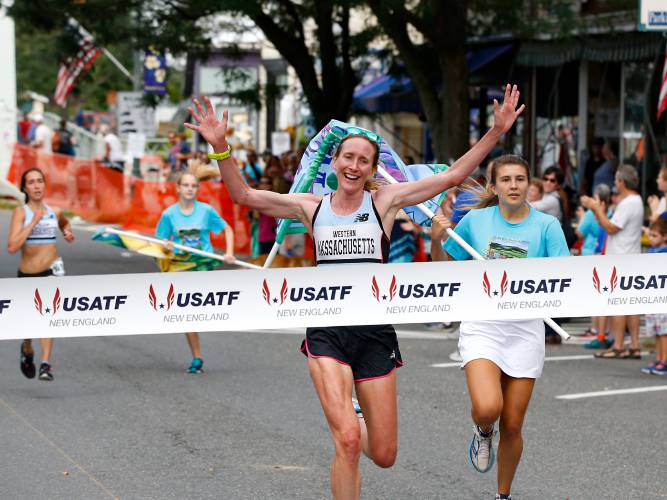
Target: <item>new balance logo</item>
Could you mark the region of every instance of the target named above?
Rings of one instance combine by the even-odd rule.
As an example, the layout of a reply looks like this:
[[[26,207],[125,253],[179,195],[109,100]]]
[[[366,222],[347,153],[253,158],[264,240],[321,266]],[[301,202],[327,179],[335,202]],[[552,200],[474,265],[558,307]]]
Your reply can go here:
[[[354,220],[354,222],[367,222],[369,218],[369,213],[361,213],[363,214],[358,214]]]

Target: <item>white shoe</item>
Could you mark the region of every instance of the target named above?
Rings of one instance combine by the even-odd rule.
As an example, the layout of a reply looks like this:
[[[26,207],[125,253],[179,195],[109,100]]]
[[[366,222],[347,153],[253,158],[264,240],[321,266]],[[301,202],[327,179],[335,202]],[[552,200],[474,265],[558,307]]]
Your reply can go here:
[[[475,424],[473,437],[470,444],[469,453],[469,458],[472,465],[478,472],[483,473],[487,472],[493,467],[495,456],[492,440],[495,433],[493,429],[487,433],[483,433],[477,425]]]
[[[462,357],[457,348],[457,351],[453,352],[449,355],[449,359],[456,362],[462,362]]]

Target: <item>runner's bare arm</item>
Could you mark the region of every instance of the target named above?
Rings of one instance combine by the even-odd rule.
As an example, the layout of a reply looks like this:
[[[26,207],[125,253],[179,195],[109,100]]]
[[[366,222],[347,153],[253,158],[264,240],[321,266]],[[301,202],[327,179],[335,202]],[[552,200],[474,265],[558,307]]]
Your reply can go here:
[[[269,191],[252,189],[247,183],[232,158],[218,161],[220,173],[234,203],[242,204],[257,210],[266,215],[281,218],[297,219],[307,222],[320,199],[316,196],[308,193],[296,194],[281,194]],[[205,107],[196,99],[192,99],[197,111],[190,106],[189,111],[196,124],[184,123],[185,126],[200,133],[213,148],[215,152],[225,152],[228,147],[226,137],[228,118],[228,112],[224,111],[221,121],[217,119],[212,105],[209,99],[203,96]]]
[[[391,206],[397,209],[423,202],[450,188],[463,182],[491,151],[500,137],[510,129],[526,105],[522,105],[517,109],[520,94],[516,86],[512,87],[508,84],[505,90],[504,100],[501,107],[494,99],[494,125],[471,149],[460,158],[447,170],[434,176],[414,182],[384,185],[377,191],[377,203],[386,207]]]
[[[431,243],[431,256],[433,261],[447,261],[452,259],[444,249],[442,244],[448,239],[447,231],[452,225],[445,215],[439,214],[432,218]]]
[[[60,209],[55,209],[58,220],[58,224],[61,231],[65,240],[70,243],[74,241],[74,235],[71,228],[71,224],[67,217],[63,213]]]

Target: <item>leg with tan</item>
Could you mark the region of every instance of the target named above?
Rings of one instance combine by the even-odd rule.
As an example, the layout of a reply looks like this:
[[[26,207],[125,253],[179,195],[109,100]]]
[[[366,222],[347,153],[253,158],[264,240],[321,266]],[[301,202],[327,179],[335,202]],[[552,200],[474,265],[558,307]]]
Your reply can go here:
[[[526,411],[533,391],[535,380],[527,378],[515,378],[502,374],[501,381],[504,402],[500,422],[500,439],[498,449],[498,492],[502,494],[509,494],[514,476],[521,457],[523,447],[522,428]]]
[[[471,415],[475,424],[469,450],[469,458],[472,465],[477,471],[483,473],[487,472],[492,468],[494,461],[493,439],[494,435],[494,424],[501,414],[503,406],[503,398],[500,380],[501,372],[498,366],[490,360],[484,359],[476,359],[467,363],[464,368],[471,401]]]
[[[356,393],[365,418],[358,419],[361,426],[362,447],[365,455],[380,467],[387,468],[392,466],[396,460],[397,450],[397,420],[396,371],[385,377],[355,383]]]
[[[359,460],[361,452],[361,439],[360,418],[357,417],[352,404],[353,377],[351,368],[329,358],[309,358],[308,362],[310,374],[330,429],[335,449],[335,453],[331,468],[331,489],[333,498],[337,500],[351,500],[358,499],[360,495],[361,481],[359,469]]]

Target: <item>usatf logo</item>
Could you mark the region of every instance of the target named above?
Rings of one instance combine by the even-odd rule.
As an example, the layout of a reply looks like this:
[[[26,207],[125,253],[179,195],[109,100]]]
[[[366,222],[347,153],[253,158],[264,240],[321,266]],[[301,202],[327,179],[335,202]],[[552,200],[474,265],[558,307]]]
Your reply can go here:
[[[372,277],[372,282],[371,287],[373,295],[378,302],[380,302],[380,296],[382,299],[382,301],[392,301],[396,294],[397,290],[397,283],[395,275],[392,275],[392,279],[389,288],[389,295],[383,294],[381,297],[379,287],[375,276]]]
[[[492,296],[497,297],[499,293],[501,298],[505,295],[508,287],[508,279],[507,272],[503,272],[499,290],[492,290],[491,286],[490,281],[486,272],[484,272],[483,277],[483,287],[484,291],[488,297],[493,298]]]
[[[262,289],[262,295],[267,304],[270,305],[273,303],[277,304],[280,298],[280,306],[284,303],[288,293],[288,287],[286,279],[284,279],[280,290],[279,298],[274,296],[272,300],[270,289],[268,283],[266,279],[264,279]]]
[[[482,282],[483,288],[486,295],[491,298],[503,297],[507,294],[514,295],[522,294],[526,295],[562,293],[571,286],[572,278],[552,278],[537,280],[532,279],[510,280],[506,271],[504,271],[500,282],[500,286],[497,290],[492,286],[490,281],[486,272],[484,272]]]
[[[452,297],[456,292],[460,290],[461,283],[435,282],[398,283],[395,275],[393,275],[386,293],[382,293],[377,279],[373,274],[371,281],[371,290],[374,298],[379,302],[387,301],[390,302],[397,297],[403,299],[422,299]]]
[[[170,309],[174,302],[174,296],[175,296],[173,283],[170,286],[165,302],[160,302],[158,305],[157,297],[152,283],[149,288],[149,301],[152,308],[157,311],[158,309],[163,310],[164,308],[167,312]]]
[[[148,292],[149,302],[152,308],[157,311],[161,310],[168,311],[173,307],[177,308],[190,307],[217,306],[232,305],[233,302],[239,299],[240,291],[210,291],[180,292],[176,292],[173,284],[170,284],[165,301],[158,301],[157,295],[152,284],[151,284]]]
[[[61,297],[59,288],[57,288],[52,301],[52,308],[44,307],[43,301],[39,292],[39,289],[35,289],[34,300],[34,304],[36,308],[40,315],[51,313],[53,316],[60,309],[61,303]]]
[[[284,277],[279,293],[273,295],[267,279],[263,280],[261,290],[264,301],[269,305],[282,305],[288,302],[292,303],[322,301],[327,301],[344,300],[347,296],[351,294],[352,285],[333,285],[317,287],[310,286],[304,287],[288,287],[287,281]]]
[[[94,296],[92,297],[84,296],[64,297],[57,287],[50,305],[45,305],[38,288],[34,292],[34,304],[36,309],[40,315],[49,314],[54,315],[61,309],[65,312],[70,312],[77,311],[81,312],[92,311],[102,311],[117,310],[127,302],[127,295]]]
[[[5,309],[8,309],[11,303],[11,300],[7,299],[0,299],[0,314],[2,314]]]
[[[598,274],[596,267],[593,268],[592,279],[595,290],[600,294],[605,293],[611,294],[616,288],[618,284],[618,276],[616,267],[614,265],[609,282],[609,286],[601,285],[601,281]]]
[[[616,290],[630,291],[635,290],[639,291],[650,290],[662,291],[667,287],[667,274],[633,275],[623,275],[618,272],[616,266],[613,266],[608,286],[602,283],[596,267],[593,268],[593,274],[592,278],[594,287],[599,294],[608,293],[610,294]]]

